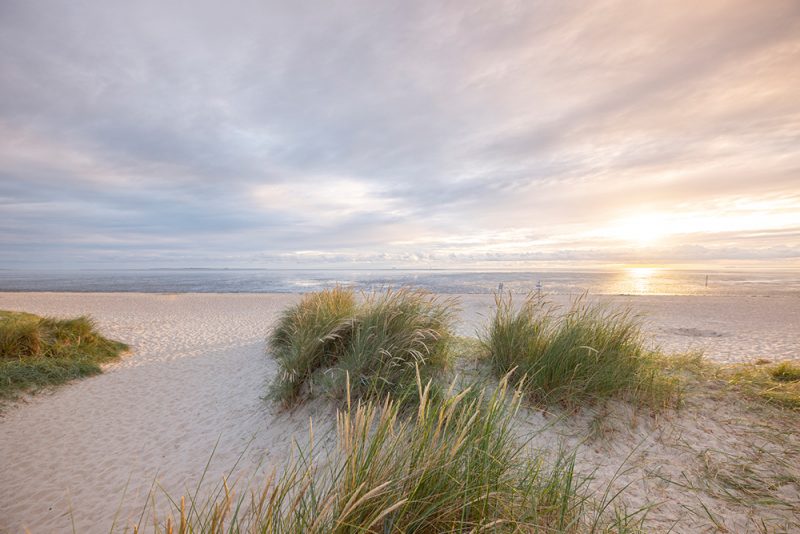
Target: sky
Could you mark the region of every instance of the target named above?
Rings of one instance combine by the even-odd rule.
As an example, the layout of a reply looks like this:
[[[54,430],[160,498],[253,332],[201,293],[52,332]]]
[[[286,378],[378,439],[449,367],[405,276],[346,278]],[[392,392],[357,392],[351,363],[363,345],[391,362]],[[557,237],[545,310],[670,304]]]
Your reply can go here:
[[[659,1],[282,1],[170,2],[160,1],[0,0],[0,268],[229,267],[585,268],[626,265],[800,268],[800,2],[795,0]]]

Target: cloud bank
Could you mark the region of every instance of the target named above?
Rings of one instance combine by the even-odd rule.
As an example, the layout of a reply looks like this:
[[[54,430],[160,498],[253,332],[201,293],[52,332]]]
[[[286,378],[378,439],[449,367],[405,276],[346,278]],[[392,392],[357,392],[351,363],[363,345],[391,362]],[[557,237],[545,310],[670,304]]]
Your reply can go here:
[[[336,266],[513,267],[535,265],[571,266],[640,263],[800,266],[800,5],[795,0],[680,2],[599,1],[595,2],[278,2],[35,2],[7,0],[0,9],[0,267]]]

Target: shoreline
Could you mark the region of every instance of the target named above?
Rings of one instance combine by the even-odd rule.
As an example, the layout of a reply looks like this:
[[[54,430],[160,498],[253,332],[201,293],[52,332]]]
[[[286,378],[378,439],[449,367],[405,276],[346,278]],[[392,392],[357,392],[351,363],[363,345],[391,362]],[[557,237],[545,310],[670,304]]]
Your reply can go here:
[[[211,269],[142,271],[138,270],[58,271],[46,270],[36,272],[4,271],[0,277],[0,290],[92,293],[97,292],[251,294],[290,293],[320,290],[338,284],[361,290],[381,290],[391,287],[415,287],[435,293],[460,294],[492,294],[500,287],[522,294],[541,289],[547,294],[562,295],[579,295],[585,293],[612,296],[687,296],[726,295],[747,296],[800,294],[800,273],[787,272],[743,271],[711,273],[710,284],[707,274],[690,271],[638,267],[606,271],[591,271],[555,270],[551,271],[423,270],[303,270],[291,269],[283,270],[263,269],[243,271]]]
[[[86,289],[0,289],[0,294],[29,294],[122,295],[233,295],[301,295],[317,291],[315,288],[260,291],[244,290],[239,291],[159,290],[132,290],[122,289],[108,290]],[[549,291],[545,289],[541,291],[541,296],[559,299],[567,297],[578,297],[584,295],[591,297],[620,297],[643,298],[657,297],[690,298],[800,298],[800,290],[793,290],[745,293],[698,293],[676,292],[600,292],[587,290],[565,291]],[[488,291],[436,291],[422,285],[406,284],[390,284],[375,286],[361,287],[357,284],[342,283],[337,285],[353,288],[357,292],[383,291],[411,287],[430,294],[461,296],[478,296],[491,297],[496,294],[496,290]],[[516,298],[537,292],[534,286],[530,291],[506,287],[504,293],[511,292]]]
[[[93,295],[97,296],[108,295],[166,295],[199,296],[278,296],[294,295],[301,296],[315,291],[271,291],[265,292],[243,291],[239,292],[231,291],[220,292],[190,291],[127,291],[123,290],[111,291],[72,291],[30,290],[0,290],[0,298],[4,295],[22,295],[26,294],[37,295],[47,294],[52,295]],[[585,295],[591,298],[657,298],[662,297],[695,299],[734,298],[775,298],[800,299],[800,292],[792,292],[765,294],[669,294],[650,293],[646,294],[626,293],[593,293],[585,292],[563,293],[550,293],[543,291],[542,296],[551,297],[557,300]],[[481,297],[491,298],[496,294],[492,292],[438,292],[411,286],[427,293],[446,296]],[[375,291],[400,289],[400,285],[396,287],[374,288]],[[521,291],[512,293],[514,297],[522,297],[530,293]],[[369,288],[363,291],[370,292]],[[357,293],[362,290],[356,289]]]

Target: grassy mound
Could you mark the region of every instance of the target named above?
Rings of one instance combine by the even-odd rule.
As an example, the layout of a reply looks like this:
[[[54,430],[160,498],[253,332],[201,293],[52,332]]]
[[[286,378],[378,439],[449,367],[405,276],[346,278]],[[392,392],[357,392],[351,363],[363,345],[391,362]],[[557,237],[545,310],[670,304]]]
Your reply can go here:
[[[10,397],[17,392],[65,382],[75,378],[100,373],[100,364],[116,357],[128,347],[124,344],[106,339],[98,333],[92,320],[86,317],[63,320],[39,317],[32,314],[0,311],[0,397]]]
[[[639,325],[627,311],[616,311],[590,305],[583,299],[577,299],[565,314],[558,314],[555,308],[539,297],[530,296],[519,306],[515,306],[510,295],[496,297],[496,313],[482,339],[493,371],[501,377],[509,372],[513,384],[522,386],[535,402],[558,403],[574,406],[593,398],[618,396],[655,406],[662,405],[670,399],[676,385],[660,371],[657,356],[646,349]]]
[[[305,394],[313,393],[315,387],[322,388],[326,394],[342,399],[345,392],[345,381],[349,378],[353,398],[381,398],[389,393],[396,398],[412,399],[416,391],[415,374],[417,367],[424,381],[432,377],[435,370],[445,368],[448,362],[448,346],[450,342],[453,302],[418,291],[406,289],[367,295],[363,302],[357,304],[352,290],[337,288],[307,295],[298,303],[284,312],[270,336],[268,345],[280,368],[278,375],[271,387],[272,396],[287,406],[294,404]]]
[[[338,449],[320,460],[308,450],[279,474],[272,473],[260,494],[235,496],[235,489],[224,484],[214,497],[203,503],[169,498],[176,508],[164,527],[154,527],[155,532],[169,532],[173,525],[181,532],[305,532],[310,533],[399,532],[555,532],[634,531],[638,526],[637,514],[611,514],[613,497],[602,503],[590,502],[574,472],[574,457],[562,452],[548,468],[540,456],[531,456],[513,437],[514,416],[520,399],[519,392],[509,402],[504,380],[491,396],[473,389],[450,395],[442,402],[431,402],[429,387],[418,389],[419,405],[415,417],[403,417],[395,401],[348,403],[338,416]],[[615,524],[602,524],[601,514]]]

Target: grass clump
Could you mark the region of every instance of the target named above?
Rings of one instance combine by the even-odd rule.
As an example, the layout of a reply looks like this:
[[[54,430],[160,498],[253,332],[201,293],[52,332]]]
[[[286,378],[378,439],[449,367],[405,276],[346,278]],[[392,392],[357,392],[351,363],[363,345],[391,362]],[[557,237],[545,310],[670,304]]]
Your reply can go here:
[[[100,364],[116,357],[129,347],[121,343],[106,339],[98,333],[92,319],[84,316],[71,319],[44,318],[25,313],[0,311],[0,397],[10,397],[18,392],[61,383],[80,377],[101,372]]]
[[[279,474],[272,472],[260,492],[238,498],[226,482],[210,501],[185,503],[183,499],[169,499],[174,505],[173,516],[154,528],[154,532],[170,532],[174,525],[179,532],[296,532],[313,533],[450,532],[604,532],[598,509],[592,507],[574,470],[574,456],[561,452],[554,463],[547,464],[538,456],[529,456],[513,435],[514,417],[520,398],[519,392],[509,402],[504,380],[492,395],[472,389],[449,395],[443,401],[432,401],[430,385],[418,388],[419,407],[413,417],[404,417],[398,403],[391,400],[347,403],[337,416],[338,447],[321,461],[310,451],[304,451]],[[613,525],[616,531],[635,530],[637,521],[629,516]],[[610,509],[608,502],[599,509]]]
[[[345,392],[345,377],[349,376],[353,398],[383,398],[386,394],[412,401],[416,393],[415,374],[417,367],[424,381],[429,380],[435,371],[447,367],[454,302],[418,291],[407,289],[366,295],[358,304],[351,289],[336,288],[307,295],[296,305],[285,311],[269,338],[269,346],[281,369],[271,387],[271,395],[287,407],[295,403],[305,394],[311,394],[316,384],[327,394],[342,399]]]
[[[449,363],[449,347],[452,339],[451,326],[455,302],[412,290],[399,290],[367,296],[352,323],[353,327],[340,359],[330,375],[333,380],[333,393],[343,399],[345,391],[345,376],[350,378],[350,391],[354,398],[382,398],[388,394],[397,399],[415,400],[418,392],[415,377],[418,371],[425,382],[432,379],[437,371],[445,369]]]
[[[734,364],[722,366],[715,370],[715,376],[722,379],[752,397],[764,400],[771,404],[785,408],[800,410],[800,363],[786,361],[773,364]]]
[[[306,294],[299,303],[286,309],[280,317],[268,340],[269,349],[278,362],[279,368],[278,377],[272,386],[272,395],[286,405],[291,405],[298,399],[303,386],[318,369],[329,366],[334,362],[345,346],[352,330],[352,322],[356,312],[355,296],[353,290],[337,287],[329,290]]]
[[[619,396],[655,407],[664,405],[672,398],[676,388],[675,380],[668,377],[659,369],[658,355],[646,349],[640,326],[628,311],[618,311],[591,305],[583,298],[577,299],[566,313],[560,315],[554,307],[536,295],[529,296],[517,307],[510,294],[496,296],[496,313],[482,339],[492,369],[500,376],[509,373],[514,384],[523,386],[533,400],[544,403],[558,403],[574,406],[586,400]]]
[[[769,373],[772,379],[779,382],[800,382],[800,364],[791,362],[781,362],[771,369]]]

